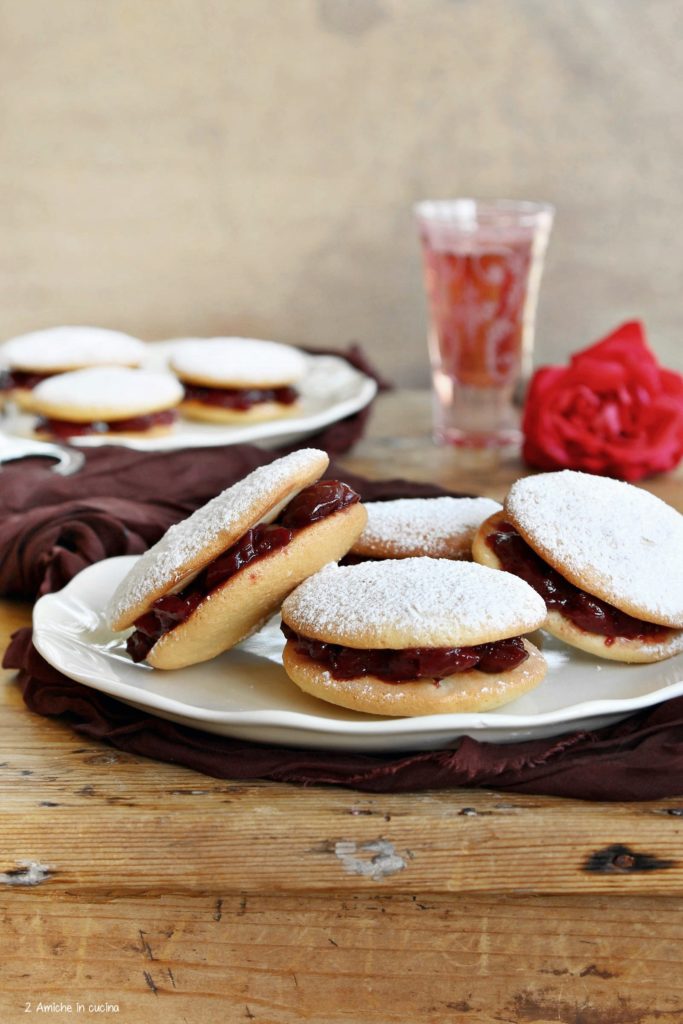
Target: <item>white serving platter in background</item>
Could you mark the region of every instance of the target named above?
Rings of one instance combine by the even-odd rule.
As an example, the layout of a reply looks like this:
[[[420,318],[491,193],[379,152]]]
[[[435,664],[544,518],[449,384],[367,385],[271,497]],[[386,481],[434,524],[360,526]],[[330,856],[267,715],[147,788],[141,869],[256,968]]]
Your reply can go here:
[[[114,444],[145,451],[159,451],[193,447],[215,446],[257,442],[283,445],[302,440],[324,428],[357,412],[369,404],[377,392],[377,383],[341,357],[305,354],[307,372],[297,386],[301,397],[296,414],[260,423],[230,425],[206,423],[180,418],[173,432],[166,436],[146,438],[130,438],[108,434],[72,438],[68,443],[82,447],[92,447]],[[14,409],[9,409],[0,424],[6,434],[13,437],[31,438],[35,420],[32,416]],[[144,364],[145,369],[166,370],[169,355],[178,341],[149,343],[149,354]]]
[[[454,746],[465,734],[481,741],[510,743],[603,726],[635,711],[683,694],[683,655],[651,665],[626,665],[590,657],[540,632],[533,639],[541,645],[549,666],[547,677],[536,690],[498,710],[479,713],[437,715],[413,718],[384,718],[348,711],[304,694],[287,677],[280,662],[284,642],[277,618],[237,648],[212,661],[167,673],[131,661],[125,652],[125,634],[111,634],[102,614],[113,589],[134,564],[136,555],[106,560],[85,569],[60,592],[42,597],[34,606],[34,644],[48,662],[70,678],[155,715],[208,732],[258,742],[308,748],[365,752],[425,750]]]

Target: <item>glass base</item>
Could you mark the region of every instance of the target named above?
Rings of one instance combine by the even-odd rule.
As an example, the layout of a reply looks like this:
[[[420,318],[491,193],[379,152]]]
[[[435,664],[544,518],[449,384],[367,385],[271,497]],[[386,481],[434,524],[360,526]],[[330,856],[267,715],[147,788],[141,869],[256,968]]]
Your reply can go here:
[[[521,444],[522,436],[519,424],[519,410],[513,403],[514,383],[500,388],[463,386],[438,370],[434,370],[433,435],[437,443],[471,449],[517,447]]]
[[[467,432],[453,428],[446,430],[434,428],[433,439],[437,444],[469,449],[497,449],[513,447],[517,449],[521,447],[522,439],[522,432],[518,429],[511,429],[487,432]]]

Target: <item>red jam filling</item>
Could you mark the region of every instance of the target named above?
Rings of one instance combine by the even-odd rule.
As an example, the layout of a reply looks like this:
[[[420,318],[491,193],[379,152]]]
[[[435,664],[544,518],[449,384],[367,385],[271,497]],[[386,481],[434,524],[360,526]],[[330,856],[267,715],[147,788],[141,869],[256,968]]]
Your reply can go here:
[[[142,661],[161,636],[187,619],[208,594],[247,566],[288,543],[296,531],[360,501],[359,495],[344,483],[334,480],[323,480],[306,488],[293,498],[272,524],[262,523],[250,529],[234,544],[205,567],[191,583],[179,593],[162,597],[153,604],[149,611],[135,621],[135,630],[127,640],[127,651],[134,662]]]
[[[19,389],[32,390],[43,381],[53,376],[55,373],[43,373],[45,374],[16,370],[5,370],[0,373],[0,390],[10,390],[15,388]]]
[[[298,391],[290,386],[273,388],[217,388],[188,384],[184,384],[185,392],[185,400],[194,401],[207,405],[240,411],[245,411],[260,403],[273,402],[284,405],[294,404],[298,398]]]
[[[36,429],[58,438],[67,438],[73,436],[85,436],[93,434],[99,434],[129,432],[143,432],[158,426],[169,426],[176,422],[177,416],[175,409],[170,409],[135,417],[108,422],[103,421],[79,422],[40,417],[36,425]]]
[[[299,634],[283,623],[281,628],[286,638],[293,643],[297,652],[318,663],[338,679],[351,679],[372,675],[387,683],[411,681],[427,678],[438,681],[451,675],[474,669],[487,673],[499,673],[513,669],[529,657],[520,636],[471,647],[437,648],[412,648],[396,650],[372,649],[357,649],[315,640]]]
[[[667,639],[675,630],[632,617],[606,602],[589,594],[571,583],[533,551],[511,523],[501,522],[494,533],[489,534],[486,541],[501,563],[503,569],[522,578],[544,599],[548,608],[562,614],[581,630],[605,636],[605,645],[611,646],[617,637],[655,643]]]

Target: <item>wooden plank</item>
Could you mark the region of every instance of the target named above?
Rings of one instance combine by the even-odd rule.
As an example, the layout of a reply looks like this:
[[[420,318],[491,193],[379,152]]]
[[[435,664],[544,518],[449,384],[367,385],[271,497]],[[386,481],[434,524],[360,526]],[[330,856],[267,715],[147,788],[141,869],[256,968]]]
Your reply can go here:
[[[393,891],[683,892],[683,820],[680,801],[666,800],[642,804],[598,804],[470,790],[372,796],[338,788],[308,787],[215,780],[173,765],[156,763],[78,739],[65,723],[27,714],[14,691],[13,704],[1,718],[0,817],[0,883],[14,884],[28,863],[45,866],[37,890],[46,894],[88,893],[100,898],[143,892],[290,891],[352,890],[361,884],[372,891]]]
[[[530,1024],[652,1024],[678,1020],[683,1013],[683,994],[679,966],[683,952],[683,900],[543,897],[463,898],[429,895],[392,897],[351,893],[324,897],[226,894],[209,898],[168,897],[89,904],[81,901],[49,902],[30,895],[0,898],[3,950],[0,962],[0,1019],[9,1024],[26,1020],[25,1003],[46,1002],[116,1006],[119,1012],[46,1014],[49,1020],[97,1019],[120,1020],[133,1024],[204,1024],[208,1021],[260,1021],[276,1024],[407,1021]]]

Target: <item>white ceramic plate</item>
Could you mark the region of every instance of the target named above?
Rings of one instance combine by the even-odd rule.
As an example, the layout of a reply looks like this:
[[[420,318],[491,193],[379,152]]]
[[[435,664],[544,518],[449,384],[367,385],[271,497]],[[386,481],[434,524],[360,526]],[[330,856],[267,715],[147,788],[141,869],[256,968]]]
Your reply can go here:
[[[42,597],[34,608],[34,643],[46,660],[68,677],[159,716],[209,732],[256,741],[302,747],[372,752],[431,749],[452,746],[464,734],[486,742],[513,742],[559,734],[576,729],[592,729],[622,718],[631,712],[683,694],[683,655],[654,665],[628,666],[589,657],[543,634],[537,635],[549,664],[548,676],[536,690],[497,711],[472,714],[452,714],[410,718],[382,718],[351,712],[306,695],[290,682],[281,665],[282,637],[277,619],[237,648],[212,661],[191,668],[169,672],[156,671],[143,664],[133,664],[125,653],[125,634],[111,634],[104,621],[103,610],[112,591],[133,564],[136,556],[109,559],[86,568],[60,592]]]
[[[88,447],[117,444],[140,450],[153,451],[254,442],[288,444],[302,439],[364,408],[375,396],[377,389],[376,382],[340,357],[306,355],[307,373],[298,386],[301,397],[297,414],[266,422],[235,426],[195,422],[181,418],[173,432],[167,436],[144,439],[118,438],[114,435],[96,435],[72,439],[71,443]],[[2,422],[2,428],[10,436],[31,437],[35,417],[11,409]],[[150,343],[145,369],[166,370],[168,357],[176,342]]]

